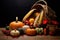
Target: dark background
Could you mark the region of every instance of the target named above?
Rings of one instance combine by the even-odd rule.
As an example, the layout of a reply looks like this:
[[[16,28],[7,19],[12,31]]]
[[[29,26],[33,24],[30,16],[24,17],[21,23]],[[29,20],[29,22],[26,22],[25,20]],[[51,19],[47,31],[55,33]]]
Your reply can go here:
[[[21,21],[24,16],[30,9],[35,2],[39,0],[0,0],[0,27],[4,27],[7,23],[7,25],[12,21],[14,21],[16,16],[18,16],[20,21]],[[57,21],[60,22],[60,18],[59,20],[60,16],[59,13],[60,15],[60,10],[59,12],[60,8],[59,6],[60,2],[59,0],[46,0],[48,4],[48,6],[50,6],[56,13],[57,17]]]

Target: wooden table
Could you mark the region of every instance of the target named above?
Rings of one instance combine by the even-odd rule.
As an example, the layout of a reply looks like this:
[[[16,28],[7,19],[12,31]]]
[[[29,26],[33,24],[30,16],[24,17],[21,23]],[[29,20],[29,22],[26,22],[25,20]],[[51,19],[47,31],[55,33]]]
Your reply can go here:
[[[10,36],[5,36],[1,31],[1,30],[5,28],[0,28],[0,36],[0,40],[60,40],[60,36],[48,36],[50,35],[45,36],[43,35],[31,36],[24,35],[17,38],[13,38]]]

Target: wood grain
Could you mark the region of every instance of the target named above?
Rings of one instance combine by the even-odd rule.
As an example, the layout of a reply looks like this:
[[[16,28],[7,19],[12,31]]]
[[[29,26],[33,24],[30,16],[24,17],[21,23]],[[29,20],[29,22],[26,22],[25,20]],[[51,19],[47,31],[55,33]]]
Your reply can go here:
[[[47,36],[42,35],[30,36],[24,35],[17,38],[13,38],[10,36],[5,36],[1,31],[1,30],[5,28],[0,28],[0,36],[0,40],[60,40],[60,36],[51,36],[47,35]]]

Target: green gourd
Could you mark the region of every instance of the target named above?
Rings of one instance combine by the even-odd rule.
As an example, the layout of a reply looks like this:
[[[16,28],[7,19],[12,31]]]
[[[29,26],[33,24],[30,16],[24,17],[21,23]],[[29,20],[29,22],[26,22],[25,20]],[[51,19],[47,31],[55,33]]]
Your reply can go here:
[[[42,34],[43,32],[43,28],[42,27],[40,28],[35,28],[35,29],[37,32],[37,34]]]

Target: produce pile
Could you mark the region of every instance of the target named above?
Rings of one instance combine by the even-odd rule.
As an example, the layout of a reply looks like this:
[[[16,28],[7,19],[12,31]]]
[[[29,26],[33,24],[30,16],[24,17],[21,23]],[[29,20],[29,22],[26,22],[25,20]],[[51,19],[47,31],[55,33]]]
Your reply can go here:
[[[5,35],[9,35],[13,37],[17,36],[15,37],[26,34],[27,35],[33,36],[39,34],[40,35],[44,33],[45,32],[47,31],[42,29],[44,28],[40,27],[35,26],[37,27],[33,27],[32,21],[33,22],[34,22],[34,18],[32,18],[27,21],[27,20],[24,22],[18,21],[18,17],[16,17],[16,21],[11,22],[8,27],[7,25],[4,31],[3,29],[2,31]]]
[[[33,26],[34,18],[29,19],[29,20],[24,21],[26,22],[18,21],[18,17],[16,17],[16,21],[11,22],[8,27],[7,25],[4,31],[4,28],[2,31],[5,35],[15,37],[19,37],[21,35],[27,35],[31,36],[40,35],[47,35],[48,34],[53,35],[53,33],[51,32],[46,31],[49,30],[45,27],[44,26],[49,22],[47,20],[43,20],[43,26],[39,25],[38,26],[36,25],[35,27]]]
[[[49,9],[52,10],[47,6],[47,3],[44,0],[38,1],[32,6],[31,10],[24,17],[22,21],[18,21],[18,17],[16,17],[16,21],[10,22],[10,24],[8,26],[6,26],[5,30],[2,30],[2,31],[5,35],[9,35],[13,37],[18,37],[18,36],[26,34],[26,35],[29,35],[29,36],[34,36],[34,35],[53,35],[55,31],[57,25],[58,25],[58,22],[54,20],[56,16],[55,15],[52,11],[49,11]],[[48,11],[49,11],[49,12]],[[49,30],[50,29],[50,30]]]

